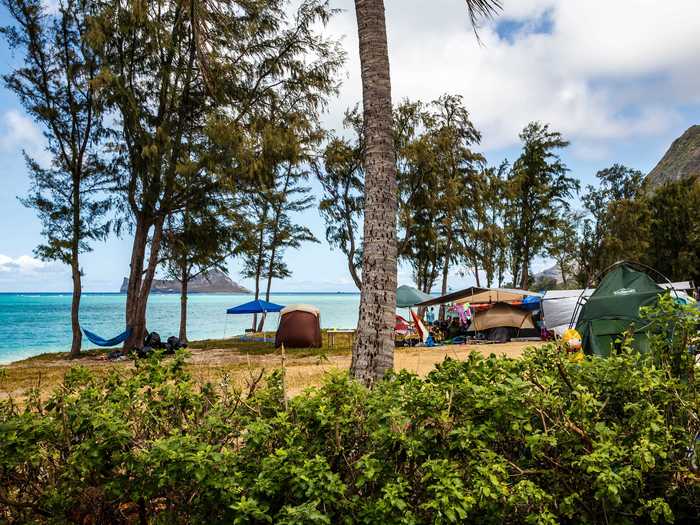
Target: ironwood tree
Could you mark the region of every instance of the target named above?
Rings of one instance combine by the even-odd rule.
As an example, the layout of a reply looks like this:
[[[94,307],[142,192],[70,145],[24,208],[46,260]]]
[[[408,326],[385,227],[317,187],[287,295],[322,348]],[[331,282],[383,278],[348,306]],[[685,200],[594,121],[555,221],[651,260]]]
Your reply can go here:
[[[146,331],[146,307],[159,256],[166,219],[184,208],[194,192],[208,191],[219,179],[229,179],[228,186],[234,188],[243,174],[247,147],[245,131],[253,114],[290,96],[310,115],[316,115],[325,103],[325,97],[336,90],[335,74],[344,58],[336,42],[323,36],[322,27],[334,13],[325,0],[303,0],[291,15],[286,14],[291,2],[283,0],[261,2],[208,0],[199,2],[184,0],[140,2],[103,0],[90,37],[104,63],[99,79],[108,93],[109,108],[117,115],[118,139],[115,146],[122,162],[122,189],[124,209],[131,222],[134,234],[126,306],[126,320],[133,333],[124,346],[128,348],[140,346]],[[183,163],[190,172],[191,184],[179,184]],[[193,153],[185,145],[192,139],[206,146]]]
[[[530,269],[532,260],[545,252],[552,229],[556,227],[562,216],[570,210],[570,199],[579,188],[579,181],[568,176],[568,169],[559,156],[557,151],[568,146],[568,141],[564,140],[561,134],[550,129],[548,124],[533,122],[525,127],[519,136],[523,144],[521,154],[513,165],[507,181],[509,211],[506,217],[511,253],[511,273],[514,285],[527,290],[530,283]]]
[[[700,284],[700,177],[696,176],[683,180],[670,182],[656,189],[647,199],[650,218],[646,257],[642,260],[674,281],[691,280]]]
[[[70,266],[73,286],[71,310],[71,326],[72,332],[71,355],[76,356],[81,350],[82,336],[79,319],[82,284],[80,254],[91,250],[90,242],[105,239],[110,229],[109,212],[112,202],[103,192],[112,186],[114,173],[108,156],[104,155],[108,132],[103,124],[104,114],[103,99],[96,79],[103,65],[86,41],[95,5],[91,0],[61,0],[52,12],[39,0],[1,0],[11,19],[11,24],[1,29],[11,49],[22,54],[22,64],[3,76],[5,86],[17,95],[25,110],[42,128],[51,162],[47,165],[23,152],[31,178],[30,194],[20,200],[27,206],[37,210],[45,240],[34,252],[43,260],[59,261]]]
[[[331,136],[318,161],[311,164],[323,189],[323,195],[319,203],[319,210],[326,226],[325,235],[327,241],[332,248],[337,248],[345,255],[349,273],[356,287],[361,290],[362,237],[358,227],[362,216],[364,201],[364,171],[363,167],[364,151],[362,117],[357,106],[345,112],[344,127],[352,132],[351,138]]]
[[[648,249],[650,218],[649,207],[645,197],[644,182],[644,174],[640,171],[618,164],[596,172],[597,187],[588,185],[582,200],[586,215],[583,221],[580,235],[577,279],[580,285],[584,286],[603,270],[615,262],[624,259],[639,261],[644,259]]]
[[[234,256],[244,248],[244,234],[247,223],[230,200],[207,200],[207,202],[189,202],[183,210],[168,217],[164,231],[161,253],[162,265],[169,276],[180,283],[180,309],[179,340],[187,343],[187,320],[189,283],[199,277],[206,277],[214,269],[228,274],[226,262],[229,257]]]
[[[249,134],[257,136],[251,140],[257,142],[255,161],[250,163],[251,177],[259,182],[250,197],[249,215],[254,218],[245,251],[243,275],[254,280],[255,300],[261,296],[261,281],[265,280],[265,300],[269,301],[273,279],[283,279],[292,275],[284,260],[284,254],[287,249],[299,249],[304,242],[319,242],[309,228],[295,222],[295,215],[308,209],[316,202],[307,183],[310,173],[309,167],[323,135],[315,118],[311,118],[293,104],[287,107],[278,108],[261,116],[249,130]],[[261,319],[259,325],[255,314],[252,328],[260,331],[264,328],[265,314]]]
[[[473,273],[477,286],[481,286],[481,273],[483,272],[488,287],[496,283],[503,286],[508,263],[509,249],[509,241],[505,225],[508,208],[505,204],[507,199],[506,192],[507,188],[506,179],[510,167],[507,161],[503,161],[497,168],[493,167],[484,168],[478,176],[473,178],[473,183],[469,188],[469,205],[462,208],[459,219],[462,226],[456,231],[460,236],[460,259],[464,266],[464,274]]]

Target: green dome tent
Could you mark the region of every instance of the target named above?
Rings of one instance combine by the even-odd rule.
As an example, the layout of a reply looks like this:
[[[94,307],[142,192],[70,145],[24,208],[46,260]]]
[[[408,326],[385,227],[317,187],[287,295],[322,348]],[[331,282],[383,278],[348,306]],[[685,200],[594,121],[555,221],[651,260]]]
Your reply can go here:
[[[647,273],[635,269],[627,263],[621,263],[610,270],[601,281],[598,287],[583,306],[576,325],[576,330],[581,334],[584,353],[602,356],[608,356],[615,341],[623,332],[630,330],[634,332],[634,345],[640,352],[648,351],[648,341],[645,331],[645,323],[640,317],[640,307],[654,305],[664,290]]]

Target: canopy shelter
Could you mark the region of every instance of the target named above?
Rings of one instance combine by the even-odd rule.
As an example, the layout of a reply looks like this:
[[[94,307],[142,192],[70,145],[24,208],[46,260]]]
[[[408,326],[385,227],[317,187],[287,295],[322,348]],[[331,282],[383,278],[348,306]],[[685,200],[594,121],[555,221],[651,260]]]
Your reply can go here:
[[[524,309],[505,303],[497,303],[485,309],[476,310],[468,332],[483,332],[488,340],[492,341],[503,342],[509,341],[513,336],[523,335],[521,331],[530,331],[524,333],[527,335],[534,335],[535,327],[532,317],[532,313]]]
[[[474,293],[453,302],[458,303],[468,303],[472,304],[495,303],[499,303],[522,302],[527,296],[539,294],[525,290],[506,288],[492,288],[476,293]]]
[[[430,295],[410,286],[402,285],[397,290],[397,307],[402,308],[409,308],[417,305],[430,299]]]
[[[227,309],[226,314],[262,314],[262,318],[260,323],[257,328],[255,325],[251,331],[255,331],[257,330],[261,331],[268,313],[279,312],[284,308],[284,306],[258,299]]]
[[[608,356],[615,341],[626,331],[633,333],[633,344],[639,351],[646,351],[648,347],[645,322],[640,316],[640,307],[655,304],[663,290],[647,273],[636,269],[626,263],[617,264],[604,276],[596,290],[591,295],[581,309],[575,328],[581,334],[584,353]]]
[[[465,289],[454,292],[438,297],[428,299],[415,305],[419,307],[424,307],[448,303],[452,303],[466,297],[472,296],[475,294],[487,291],[487,288],[475,287],[470,287]]]
[[[226,314],[263,314],[271,312],[280,312],[284,307],[284,306],[262,300],[255,300],[227,309]]]
[[[531,312],[521,309],[505,303],[497,303],[490,309],[475,312],[473,320],[468,331],[483,331],[499,327],[509,327],[519,329],[531,329],[535,328],[532,318]]]
[[[509,288],[485,288],[474,286],[462,290],[424,301],[414,306],[422,307],[448,303],[452,303],[463,304],[467,303],[474,304],[491,304],[499,302],[522,302],[526,296],[539,296],[540,294],[525,290]]]

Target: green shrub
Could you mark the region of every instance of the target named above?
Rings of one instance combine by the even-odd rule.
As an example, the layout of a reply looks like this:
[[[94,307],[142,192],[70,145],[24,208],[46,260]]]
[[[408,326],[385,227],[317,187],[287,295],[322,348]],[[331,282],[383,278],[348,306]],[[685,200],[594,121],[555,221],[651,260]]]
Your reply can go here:
[[[472,355],[464,362],[447,359],[423,379],[404,371],[394,374],[370,392],[341,374],[330,376],[322,386],[291,399],[284,410],[280,371],[244,392],[234,391],[224,379],[219,385],[198,385],[183,371],[183,358],[142,361],[133,372],[121,371],[99,380],[82,368],[74,368],[47,401],[33,400],[23,408],[6,401],[0,410],[0,520],[10,523],[277,523],[286,524],[351,523],[696,523],[700,510],[700,482],[689,451],[700,428],[698,394],[694,379],[649,356],[638,355],[624,345],[623,350],[607,359],[588,358],[581,364],[571,363],[552,346],[530,351],[520,360]]]

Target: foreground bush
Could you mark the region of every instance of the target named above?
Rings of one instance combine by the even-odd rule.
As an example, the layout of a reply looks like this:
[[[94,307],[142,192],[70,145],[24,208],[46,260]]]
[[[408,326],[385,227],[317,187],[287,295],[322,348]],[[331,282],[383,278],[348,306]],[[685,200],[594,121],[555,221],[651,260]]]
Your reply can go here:
[[[236,392],[225,384],[199,386],[183,370],[183,357],[144,362],[134,371],[97,380],[81,367],[72,370],[48,401],[33,400],[23,409],[7,401],[0,412],[0,521],[11,523],[405,523],[696,523],[700,510],[700,481],[692,469],[692,447],[699,428],[698,395],[695,382],[628,350],[603,360],[569,363],[554,347],[531,351],[520,360],[473,355],[465,362],[447,360],[423,379],[404,372],[392,376],[370,392],[341,375],[330,377],[321,387],[291,400],[285,411],[279,373],[273,374],[260,389],[253,380],[249,393]]]

